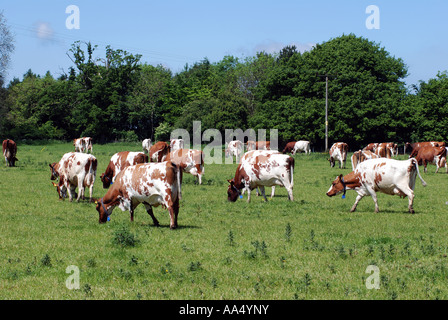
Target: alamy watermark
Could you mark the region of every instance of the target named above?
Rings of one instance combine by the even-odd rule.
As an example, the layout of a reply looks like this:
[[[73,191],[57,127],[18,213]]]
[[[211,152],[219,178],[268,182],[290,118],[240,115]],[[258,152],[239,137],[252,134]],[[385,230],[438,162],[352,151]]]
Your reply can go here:
[[[367,289],[369,290],[376,289],[376,290],[380,289],[380,271],[378,267],[374,265],[369,265],[366,270],[365,273],[370,274],[370,275],[366,280],[365,284]]]
[[[80,288],[80,272],[79,267],[78,267],[74,265],[71,265],[66,268],[66,273],[70,274],[70,275],[66,280],[66,285],[67,289],[72,290],[74,289],[77,290]]]
[[[70,15],[66,18],[66,20],[65,24],[67,29],[71,30],[72,29],[80,29],[80,11],[78,6],[74,5],[70,5],[66,7],[66,9],[65,13]]]
[[[368,5],[366,9],[365,13],[370,15],[366,18],[365,24],[366,28],[370,30],[375,29],[379,30],[380,28],[380,10],[378,6],[374,5]]]

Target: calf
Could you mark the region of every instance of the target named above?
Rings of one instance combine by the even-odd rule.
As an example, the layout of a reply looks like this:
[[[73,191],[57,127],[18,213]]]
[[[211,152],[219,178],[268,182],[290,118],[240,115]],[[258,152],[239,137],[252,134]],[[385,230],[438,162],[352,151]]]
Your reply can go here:
[[[159,141],[150,147],[149,154],[149,158],[151,162],[161,162],[165,161],[170,151],[170,147],[166,142],[160,141]]]
[[[234,178],[228,181],[230,184],[227,192],[229,201],[235,202],[243,189],[247,190],[248,194],[248,198],[247,202],[250,202],[251,191],[255,188],[259,187],[266,202],[265,187],[270,186],[272,187],[278,185],[283,186],[287,189],[289,201],[293,201],[293,181],[294,161],[293,157],[276,152],[266,151],[260,151],[250,151],[245,154],[237,168]]]
[[[424,165],[424,172],[427,173],[427,163],[431,163],[436,165],[436,169],[435,173],[437,173],[440,167],[445,166],[447,174],[448,172],[448,167],[446,162],[446,158],[447,152],[446,147],[442,146],[438,147],[426,146],[419,149],[417,154],[415,157],[419,165]]]
[[[114,182],[116,175],[120,172],[125,168],[129,166],[148,162],[148,157],[145,153],[139,152],[135,152],[124,151],[116,153],[112,156],[110,161],[105,171],[105,173],[101,174],[100,178],[103,184],[103,188],[107,189]]]
[[[189,173],[197,177],[198,184],[202,184],[202,176],[204,172],[204,155],[201,150],[183,149],[178,149],[170,152],[169,157],[165,160],[174,162],[173,163],[181,168],[183,172]]]
[[[7,139],[2,142],[2,146],[3,156],[5,157],[6,165],[6,166],[13,167],[15,166],[15,161],[19,161],[16,157],[17,151],[17,147],[16,143],[13,140]]]
[[[93,189],[96,175],[97,165],[97,159],[92,155],[81,153],[72,152],[65,154],[58,163],[49,164],[51,171],[51,180],[55,180],[59,178],[59,184],[53,183],[53,184],[57,189],[60,200],[66,197],[67,189],[69,192],[69,199],[71,202],[75,196],[79,202],[80,198],[85,199],[84,193],[85,187],[89,187],[90,201],[92,201]],[[77,197],[75,191],[76,187],[78,187],[79,194]]]
[[[338,142],[333,144],[329,151],[329,156],[331,157],[327,160],[330,162],[330,166],[333,167],[335,166],[335,161],[339,161],[340,165],[340,169],[345,168],[345,163],[347,155],[348,150],[348,146],[346,143],[342,142]]]
[[[379,156],[373,152],[368,150],[360,150],[356,152],[355,151],[351,158],[352,168],[354,170],[355,170],[359,163],[360,163],[366,160],[372,159],[379,158]]]
[[[147,212],[151,217],[155,226],[159,225],[158,220],[154,216],[152,208],[161,205],[169,210],[170,218],[170,229],[174,229],[178,227],[177,219],[179,210],[179,201],[181,197],[181,179],[182,171],[173,163],[168,161],[159,163],[145,163],[127,167],[117,175],[115,182],[103,197],[95,201],[97,210],[99,214],[99,223],[105,223],[115,207],[117,206],[123,211],[129,210],[131,222],[134,220],[134,210],[141,202],[145,207]]]
[[[235,140],[230,142],[229,143],[225,151],[225,157],[231,157],[235,156],[235,157],[237,164],[240,160],[242,153],[243,155],[244,149],[244,145],[241,141],[237,140]]]
[[[398,195],[401,197],[408,197],[409,201],[408,209],[410,213],[414,213],[413,205],[414,197],[414,190],[417,173],[424,187],[426,183],[422,178],[419,172],[417,159],[410,159],[402,161],[393,159],[381,158],[365,161],[359,164],[356,169],[347,175],[340,175],[333,181],[332,185],[326,194],[330,197],[334,196],[343,192],[345,197],[346,190],[355,190],[358,194],[355,202],[350,212],[354,212],[360,200],[364,197],[368,195],[372,197],[375,204],[375,212],[379,212],[376,192],[380,192],[391,195]]]

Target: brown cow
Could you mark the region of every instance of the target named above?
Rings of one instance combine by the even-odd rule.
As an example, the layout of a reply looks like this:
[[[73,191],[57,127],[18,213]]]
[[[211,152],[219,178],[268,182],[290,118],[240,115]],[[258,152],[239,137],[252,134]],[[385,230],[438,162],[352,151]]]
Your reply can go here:
[[[270,141],[247,141],[246,145],[247,151],[258,150],[270,150]]]
[[[103,188],[108,189],[113,182],[118,173],[128,166],[135,165],[139,163],[144,163],[148,162],[148,155],[142,152],[135,152],[123,151],[117,153],[112,156],[108,166],[105,171],[100,177],[100,178],[103,183]]]
[[[409,149],[410,149],[411,153],[409,157],[409,158],[414,157],[416,156],[420,148],[427,146],[438,147],[442,146],[445,147],[446,147],[446,143],[445,142],[429,141],[427,142],[422,142],[412,143],[412,144],[408,142],[405,143],[405,151]]]
[[[296,142],[297,141],[291,141],[293,142],[288,142],[282,152],[284,154],[288,153],[292,153],[293,150],[295,146]]]
[[[4,156],[5,157],[6,165],[10,167],[14,167],[15,165],[15,161],[19,161],[16,157],[17,150],[17,146],[15,142],[13,140],[7,139],[2,142],[3,157]]]
[[[159,141],[150,147],[149,154],[149,158],[151,162],[161,162],[165,161],[167,157],[170,152],[170,147],[167,143],[162,141]]]
[[[446,163],[446,153],[447,155],[446,147],[442,146],[438,147],[426,146],[419,149],[417,154],[415,158],[418,162],[419,165],[424,165],[424,172],[427,173],[427,164],[430,163],[435,164],[437,168],[436,169],[435,173],[437,173],[440,167],[445,166],[447,174],[448,172],[448,167]]]

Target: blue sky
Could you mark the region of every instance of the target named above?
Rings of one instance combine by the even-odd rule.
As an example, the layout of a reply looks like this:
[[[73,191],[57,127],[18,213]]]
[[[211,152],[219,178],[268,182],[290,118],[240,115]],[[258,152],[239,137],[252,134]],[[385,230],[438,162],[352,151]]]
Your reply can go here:
[[[404,59],[410,74],[405,80],[408,85],[434,78],[438,72],[448,70],[448,20],[445,16],[448,11],[448,0],[411,1],[393,0],[347,0],[343,1],[317,0],[312,1],[290,0],[267,1],[263,0],[189,1],[174,0],[158,1],[106,1],[22,0],[4,1],[0,6],[15,36],[16,51],[12,54],[7,81],[15,77],[21,78],[30,67],[35,73],[43,75],[49,70],[55,77],[67,71],[72,64],[66,53],[75,40],[90,41],[99,46],[95,56],[104,58],[104,47],[109,44],[115,49],[123,49],[133,53],[142,54],[142,62],[161,64],[171,69],[174,73],[182,71],[186,63],[192,64],[206,57],[213,62],[220,61],[226,54],[242,58],[253,56],[258,51],[277,52],[284,46],[294,44],[301,50],[309,50],[314,44],[324,42],[344,34],[353,33],[358,36],[362,36],[381,45],[393,56]],[[80,29],[66,29],[66,8],[70,5],[76,5],[80,11]],[[367,29],[365,20],[371,15],[365,12],[368,5],[376,5],[380,11],[380,29]]]

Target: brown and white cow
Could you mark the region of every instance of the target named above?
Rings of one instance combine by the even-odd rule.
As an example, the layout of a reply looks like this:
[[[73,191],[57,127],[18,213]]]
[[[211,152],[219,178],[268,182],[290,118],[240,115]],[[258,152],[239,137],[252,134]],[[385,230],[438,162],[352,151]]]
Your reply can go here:
[[[123,151],[117,153],[112,156],[108,165],[104,173],[100,177],[103,184],[103,188],[108,189],[114,181],[116,176],[120,172],[125,168],[129,166],[134,165],[141,163],[148,163],[148,155],[142,152],[135,152]]]
[[[142,148],[145,153],[145,151],[149,154],[152,143],[151,139],[147,138],[149,139],[144,139],[142,142]]]
[[[99,223],[106,223],[113,210],[117,206],[123,211],[129,210],[131,222],[134,220],[134,211],[137,206],[142,203],[145,207],[147,212],[151,217],[155,226],[159,225],[158,220],[154,216],[152,208],[161,205],[169,210],[170,218],[170,229],[174,229],[178,227],[177,219],[179,210],[179,201],[181,198],[181,180],[182,170],[170,161],[156,163],[145,163],[127,167],[117,175],[115,182],[103,197],[95,201],[97,210],[99,214]]]
[[[375,152],[375,151],[377,148],[378,147],[378,143],[370,143],[365,147],[364,146],[363,151],[368,151]]]
[[[270,150],[270,141],[247,141],[246,145],[246,149],[247,151],[258,150]]]
[[[15,161],[19,161],[16,157],[17,151],[17,147],[16,143],[12,140],[11,139],[7,139],[2,142],[2,146],[3,156],[5,157],[6,165],[6,166],[13,167],[15,166]]]
[[[94,156],[83,153],[73,152],[64,154],[58,163],[49,164],[51,171],[51,180],[55,180],[59,178],[59,184],[53,183],[53,184],[57,189],[60,200],[66,197],[67,189],[69,196],[69,200],[72,201],[75,196],[79,202],[80,198],[85,199],[84,193],[85,187],[89,187],[90,201],[92,201],[93,189],[96,176],[97,164],[97,160]],[[75,190],[77,186],[79,194],[76,196]]]
[[[405,150],[406,152],[409,148],[411,152],[409,158],[411,158],[416,156],[420,148],[428,146],[436,147],[440,147],[441,146],[446,147],[446,143],[444,142],[432,141],[428,141],[426,142],[420,142],[412,143],[406,142],[405,145]]]
[[[311,153],[310,148],[310,141],[300,140],[301,141],[292,142],[288,143],[283,151],[284,154],[288,152],[289,152],[293,155],[294,155],[298,152],[303,152],[307,154],[309,154]],[[292,144],[292,149],[291,147]]]
[[[73,144],[75,147],[75,152],[86,152],[90,151],[91,154],[93,150],[92,142],[92,138],[90,137],[81,137],[83,138],[78,138],[73,140]]]
[[[170,151],[174,151],[180,149],[184,149],[184,140],[182,139],[171,139],[170,142]]]
[[[344,176],[340,175],[334,180],[326,195],[331,197],[341,193],[345,194],[346,190],[355,190],[358,194],[354,204],[350,212],[354,212],[360,200],[364,197],[370,195],[375,203],[375,212],[379,212],[377,197],[377,192],[380,192],[391,195],[398,195],[401,197],[408,197],[409,201],[408,208],[410,213],[414,213],[413,204],[415,195],[414,190],[417,173],[424,187],[426,183],[422,178],[419,172],[417,160],[410,159],[402,161],[393,159],[381,158],[365,161],[359,164],[355,170]]]
[[[385,144],[381,143],[380,143],[376,149],[375,152],[376,155],[381,158],[388,158],[388,159],[392,158],[392,152],[394,152],[390,150],[393,150]]]
[[[159,141],[150,147],[149,154],[149,158],[151,162],[162,162],[166,160],[166,158],[170,152],[170,147],[167,143],[162,141]]]
[[[185,149],[179,149],[170,152],[169,157],[165,160],[170,161],[179,166],[184,172],[189,173],[197,177],[198,184],[202,184],[202,176],[204,173],[204,155],[201,150]]]
[[[234,141],[229,142],[226,149],[225,150],[225,156],[226,158],[235,156],[236,162],[239,163],[241,157],[244,151],[244,143],[238,140],[234,140]]]
[[[240,163],[237,168],[234,178],[228,181],[230,184],[227,192],[229,201],[235,202],[243,189],[247,190],[248,194],[248,198],[247,202],[250,202],[251,196],[251,190],[259,187],[264,200],[267,201],[265,193],[265,187],[269,186],[273,187],[277,185],[284,186],[287,190],[289,200],[293,201],[293,181],[294,161],[294,157],[271,151],[258,150],[247,152],[242,158]]]
[[[373,152],[369,150],[361,150],[354,152],[354,153],[351,158],[352,168],[354,170],[355,170],[358,164],[362,162],[370,159],[374,159],[379,158],[379,156]]]
[[[436,169],[435,173],[439,172],[439,168],[445,166],[447,174],[448,172],[448,168],[446,159],[447,153],[446,147],[442,146],[436,147],[430,146],[420,147],[417,154],[415,157],[419,165],[423,165],[425,174],[427,171],[427,163],[436,164]]]
[[[335,166],[335,161],[339,161],[340,165],[340,169],[345,168],[345,163],[348,151],[348,146],[346,143],[342,142],[338,142],[333,144],[329,151],[329,156],[331,157],[327,160],[330,162],[330,166],[333,167]]]

